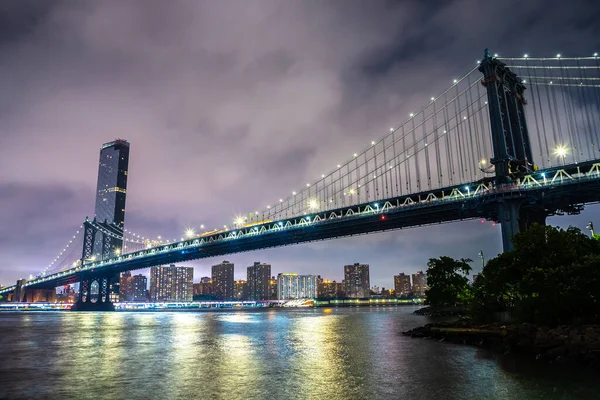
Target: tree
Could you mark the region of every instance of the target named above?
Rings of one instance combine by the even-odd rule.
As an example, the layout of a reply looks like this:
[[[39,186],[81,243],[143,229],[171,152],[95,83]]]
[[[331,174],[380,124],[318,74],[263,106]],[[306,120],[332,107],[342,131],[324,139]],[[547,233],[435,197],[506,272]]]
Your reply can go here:
[[[473,299],[471,309],[473,316],[479,319],[487,319],[496,312],[510,312],[512,317],[520,321],[541,323],[550,325],[597,320],[600,313],[600,242],[590,238],[574,227],[564,230],[548,226],[534,225],[527,230],[516,235],[513,240],[515,247],[513,251],[502,254],[488,262],[473,287]]]
[[[471,271],[471,267],[468,263],[473,261],[469,259],[462,259],[458,260],[445,256],[441,256],[443,257],[430,259],[427,265],[427,282],[429,289],[425,292],[427,304],[438,307],[450,306],[454,306],[465,303],[470,295],[468,275]]]

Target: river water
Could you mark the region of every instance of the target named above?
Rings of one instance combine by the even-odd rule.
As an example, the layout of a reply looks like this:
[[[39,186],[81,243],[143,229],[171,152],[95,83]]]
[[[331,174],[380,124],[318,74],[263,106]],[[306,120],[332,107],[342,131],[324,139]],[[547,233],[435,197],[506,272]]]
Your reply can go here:
[[[0,312],[0,398],[17,399],[376,399],[600,399],[600,384],[592,371],[541,365],[513,358],[496,356],[486,351],[472,347],[404,337],[400,332],[428,322],[428,318],[413,315],[411,307],[268,310],[261,311],[76,313],[72,312]]]

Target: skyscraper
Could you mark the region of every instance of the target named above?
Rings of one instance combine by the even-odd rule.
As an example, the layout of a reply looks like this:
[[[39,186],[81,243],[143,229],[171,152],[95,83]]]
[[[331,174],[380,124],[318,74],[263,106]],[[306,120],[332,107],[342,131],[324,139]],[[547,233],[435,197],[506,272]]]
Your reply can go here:
[[[95,209],[95,217],[98,222],[113,222],[121,228],[124,226],[126,193],[130,144],[126,140],[118,139],[103,145],[100,154]]]
[[[314,275],[298,275],[295,273],[280,273],[277,277],[278,300],[282,300],[301,299],[306,298],[313,299],[317,297],[317,277]]]
[[[412,291],[410,275],[405,274],[401,273],[394,276],[394,289],[397,297],[406,296],[410,295]]]
[[[124,226],[129,153],[130,144],[126,140],[118,139],[112,142],[105,143],[100,152],[94,217],[98,223],[113,223],[122,230]],[[98,259],[110,257],[122,251],[122,240],[115,237],[105,238],[103,233],[97,231],[94,241],[94,256]],[[106,248],[107,243],[110,243],[110,247]]]
[[[192,301],[193,293],[193,268],[189,267],[179,267],[172,265],[168,267],[164,266],[154,267],[151,268],[150,287],[150,295],[151,301]]]
[[[345,292],[348,297],[353,298],[370,298],[369,264],[364,264],[354,263],[356,264],[344,266],[344,272]]]
[[[220,300],[232,300],[234,297],[234,264],[224,260],[222,263],[212,266],[211,274],[213,295]]]
[[[419,296],[423,296],[425,295],[425,291],[428,289],[426,275],[422,271],[418,271],[417,273],[412,275],[412,290],[414,294]]]
[[[255,262],[253,266],[248,266],[247,271],[248,297],[251,300],[269,300],[271,296],[271,265],[267,264],[262,264],[259,262]]]

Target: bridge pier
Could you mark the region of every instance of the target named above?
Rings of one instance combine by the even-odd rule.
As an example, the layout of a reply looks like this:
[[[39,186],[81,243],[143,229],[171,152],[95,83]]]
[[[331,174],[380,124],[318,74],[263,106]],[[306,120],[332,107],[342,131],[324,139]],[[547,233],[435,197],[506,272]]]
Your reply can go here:
[[[115,278],[115,274],[108,274],[110,275],[96,276],[82,276],[80,280],[79,297],[72,309],[74,311],[114,311],[114,306],[110,299],[110,291],[111,285]]]
[[[506,252],[514,249],[512,238],[518,233],[526,230],[534,223],[545,225],[547,215],[545,209],[537,209],[527,206],[523,208],[523,202],[519,200],[507,200],[498,203],[498,221],[501,225],[503,246],[503,251]]]

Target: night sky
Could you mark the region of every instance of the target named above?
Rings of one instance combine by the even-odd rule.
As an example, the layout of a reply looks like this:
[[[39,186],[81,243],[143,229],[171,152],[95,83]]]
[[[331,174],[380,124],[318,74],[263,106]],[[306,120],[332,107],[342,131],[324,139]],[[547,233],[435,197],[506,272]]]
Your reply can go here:
[[[66,244],[86,216],[92,216],[100,145],[119,137],[131,141],[127,203],[126,228],[151,237],[180,238],[187,227],[216,227],[231,223],[235,215],[259,210],[318,178],[383,135],[473,67],[486,47],[503,56],[555,56],[589,56],[600,49],[600,10],[596,1],[349,1],[73,1],[40,1],[6,0],[0,1],[0,283],[7,285],[42,270]],[[474,258],[475,273],[481,268],[476,255],[481,248],[488,257],[501,251],[500,227],[477,220],[295,246],[191,262],[195,269],[195,280],[210,274],[210,266],[226,258],[236,264],[236,278],[246,278],[246,267],[256,261],[271,263],[273,276],[280,272],[312,273],[340,281],[344,263],[370,263],[371,285],[393,287],[393,274],[425,269],[428,258],[443,255]],[[549,223],[584,228],[588,220],[600,221],[600,207],[590,205],[581,216],[550,218]]]

